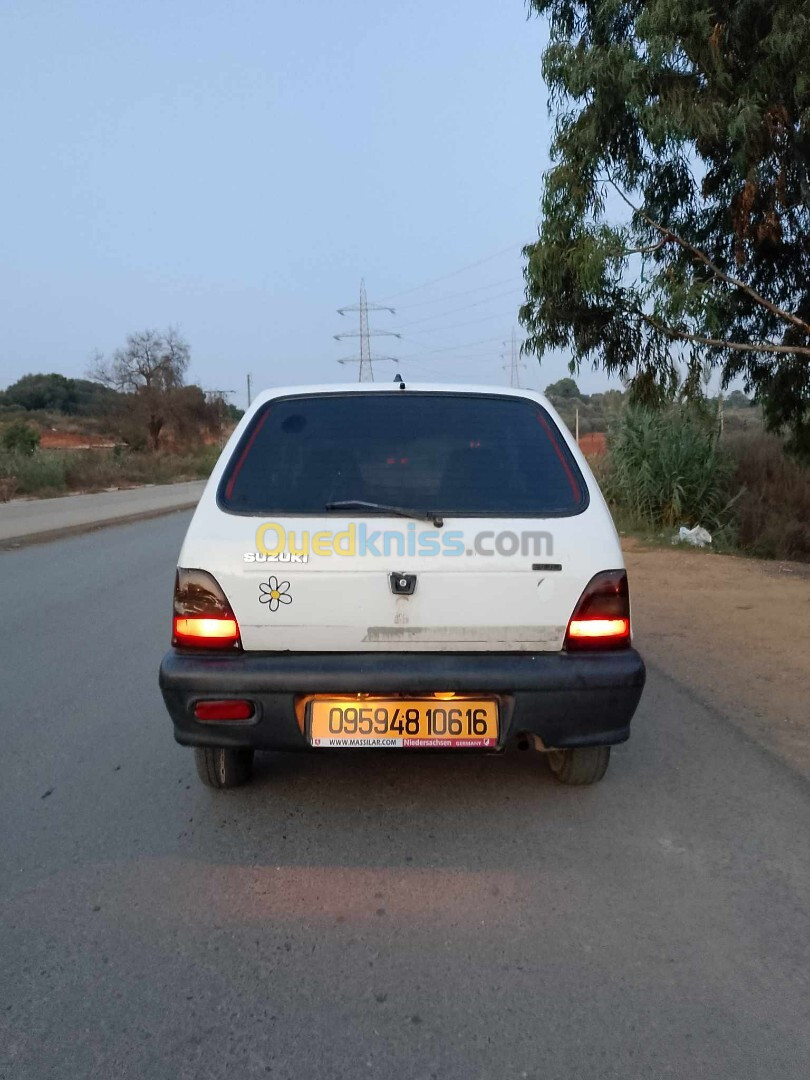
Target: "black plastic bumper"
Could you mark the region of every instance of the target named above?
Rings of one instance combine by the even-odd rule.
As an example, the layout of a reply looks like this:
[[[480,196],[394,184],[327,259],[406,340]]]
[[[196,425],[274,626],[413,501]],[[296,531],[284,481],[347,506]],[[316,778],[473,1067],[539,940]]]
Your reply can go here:
[[[501,747],[517,735],[536,734],[546,747],[568,747],[619,743],[629,738],[629,725],[646,682],[644,662],[634,648],[610,653],[548,654],[504,653],[285,653],[195,654],[174,650],[165,655],[160,668],[160,686],[179,743],[192,746],[248,747],[289,751],[310,749],[296,715],[295,703],[302,695],[360,693],[419,696],[440,691],[501,696]],[[256,716],[247,722],[199,722],[194,715],[194,705],[202,699],[243,698],[253,702]]]

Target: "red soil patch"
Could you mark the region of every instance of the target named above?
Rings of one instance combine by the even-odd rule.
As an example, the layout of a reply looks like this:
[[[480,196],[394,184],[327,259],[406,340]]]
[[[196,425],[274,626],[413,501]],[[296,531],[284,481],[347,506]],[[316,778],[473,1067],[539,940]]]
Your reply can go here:
[[[581,435],[579,441],[580,450],[587,456],[598,456],[606,453],[606,434],[597,432]]]
[[[116,444],[114,439],[107,436],[91,435],[87,434],[47,431],[42,433],[40,443],[41,448],[67,449],[113,448]]]

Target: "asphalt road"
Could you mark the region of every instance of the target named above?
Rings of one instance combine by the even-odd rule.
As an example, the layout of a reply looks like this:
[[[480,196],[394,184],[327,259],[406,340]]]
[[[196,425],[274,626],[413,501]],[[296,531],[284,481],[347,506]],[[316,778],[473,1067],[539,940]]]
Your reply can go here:
[[[437,1080],[670,1077],[742,1080],[805,1077],[810,1047],[808,980],[808,784],[684,688],[652,669],[632,741],[617,751],[604,783],[584,791],[557,786],[539,755],[415,758],[373,753],[260,758],[253,786],[217,795],[198,785],[190,752],[175,746],[157,688],[157,664],[166,644],[173,566],[188,516],[184,513],[0,555],[2,768],[0,787],[0,1079],[14,1080],[241,1078]]]

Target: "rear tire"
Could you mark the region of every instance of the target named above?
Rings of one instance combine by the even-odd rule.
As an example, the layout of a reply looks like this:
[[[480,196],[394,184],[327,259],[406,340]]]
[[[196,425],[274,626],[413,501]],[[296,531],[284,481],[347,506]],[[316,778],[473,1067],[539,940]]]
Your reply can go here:
[[[196,747],[194,751],[196,767],[200,779],[206,786],[216,789],[232,788],[243,785],[251,778],[254,753],[252,749],[239,748],[239,749],[215,747]]]
[[[581,747],[550,751],[547,755],[549,767],[559,782],[568,785],[588,785],[598,782],[604,777],[610,758],[610,746],[596,746],[592,747]]]

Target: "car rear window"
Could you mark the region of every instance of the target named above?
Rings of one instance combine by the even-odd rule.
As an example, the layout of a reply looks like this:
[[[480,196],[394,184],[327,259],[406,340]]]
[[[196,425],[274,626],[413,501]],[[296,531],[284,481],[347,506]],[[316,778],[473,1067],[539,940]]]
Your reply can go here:
[[[218,490],[218,505],[230,512],[261,515],[324,514],[328,503],[356,500],[459,516],[559,516],[579,513],[587,504],[587,487],[576,463],[549,414],[534,402],[516,397],[400,391],[302,396],[274,399],[258,410],[229,462]]]

